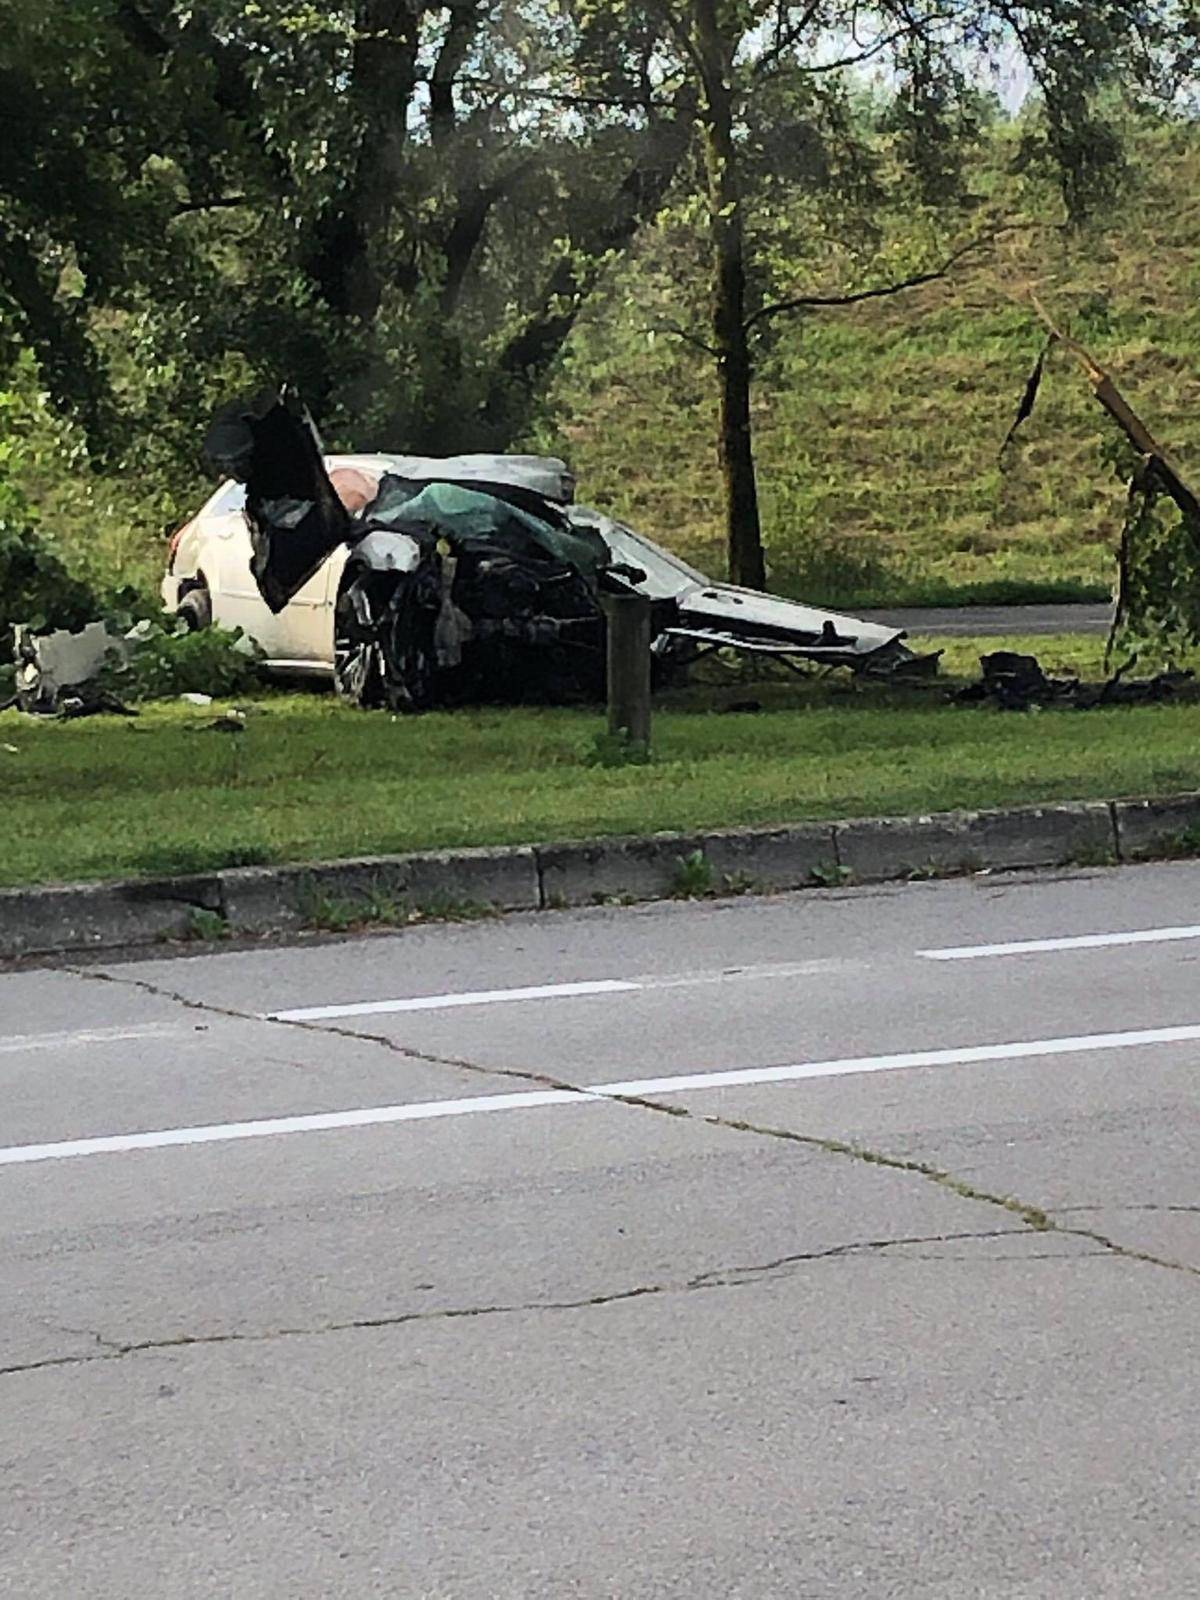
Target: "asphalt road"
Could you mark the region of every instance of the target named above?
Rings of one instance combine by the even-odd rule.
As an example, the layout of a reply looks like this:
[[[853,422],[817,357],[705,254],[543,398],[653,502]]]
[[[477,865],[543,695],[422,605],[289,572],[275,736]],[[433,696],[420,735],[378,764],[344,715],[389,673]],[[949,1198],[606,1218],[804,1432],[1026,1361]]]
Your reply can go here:
[[[28,1600],[633,1597],[1042,1597],[1046,1600],[1166,1600],[1200,1593],[1198,1461],[1200,866],[1176,864],[1025,879],[1001,878],[524,918],[319,945],[0,975],[0,1594]]]
[[[1027,635],[1108,634],[1112,619],[1112,604],[1104,603],[1007,606],[976,606],[945,608],[874,609],[854,613],[859,617],[903,629],[914,635],[999,637]]]

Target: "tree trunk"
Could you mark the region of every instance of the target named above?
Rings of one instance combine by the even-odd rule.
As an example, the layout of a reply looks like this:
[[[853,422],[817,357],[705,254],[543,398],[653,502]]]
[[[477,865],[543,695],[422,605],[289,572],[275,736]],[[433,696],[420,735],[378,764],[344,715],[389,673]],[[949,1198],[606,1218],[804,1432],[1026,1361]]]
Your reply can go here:
[[[717,0],[693,0],[694,41],[703,94],[701,120],[708,200],[712,282],[711,301],[712,332],[720,385],[719,455],[724,491],[729,573],[732,583],[762,589],[766,583],[751,429],[750,402],[752,369],[746,324],[746,285],[743,212],[733,131],[732,77],[734,36],[721,30]]]
[[[304,265],[321,289],[324,300],[338,315],[355,317],[370,331],[380,308],[385,286],[380,263],[402,182],[408,135],[408,115],[416,83],[420,15],[414,0],[360,0],[355,9],[356,34],[346,87],[357,126],[358,148],[351,171],[341,189],[312,229],[312,245]]]

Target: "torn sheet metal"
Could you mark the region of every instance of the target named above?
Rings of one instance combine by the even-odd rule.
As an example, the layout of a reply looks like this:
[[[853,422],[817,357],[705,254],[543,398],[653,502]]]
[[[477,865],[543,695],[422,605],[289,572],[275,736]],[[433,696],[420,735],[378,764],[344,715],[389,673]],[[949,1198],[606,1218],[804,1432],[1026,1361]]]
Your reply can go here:
[[[991,704],[1003,710],[1025,711],[1053,706],[1095,709],[1120,705],[1159,703],[1174,698],[1193,682],[1191,671],[1166,671],[1145,679],[1132,679],[1119,672],[1103,682],[1086,682],[1073,675],[1052,676],[1045,671],[1036,656],[1001,650],[980,657],[981,679],[960,690],[955,697],[962,704]]]
[[[266,393],[247,405],[232,404],[217,414],[206,440],[206,452],[234,477],[246,483],[253,553],[250,567],[264,601],[273,613],[278,613],[318,569],[337,544],[349,536],[352,518],[329,479],[311,420],[287,394]]]
[[[888,671],[913,659],[902,632],[750,590],[716,583],[625,525],[574,502],[575,482],[564,463],[550,457],[480,455],[445,458],[377,456],[378,476],[370,499],[370,474],[358,467],[327,470],[314,429],[296,399],[286,394],[224,409],[210,432],[206,449],[218,465],[245,483],[255,580],[269,609],[280,612],[340,544],[349,550],[335,605],[334,679],[342,693],[360,703],[404,709],[490,700],[573,701],[603,694],[605,627],[600,601],[604,593],[638,593],[652,600],[652,647],[659,678],[716,649],[784,656],[863,671]]]
[[[64,700],[96,677],[111,651],[123,649],[123,640],[110,632],[105,622],[96,621],[75,632],[60,630],[40,633],[25,625],[14,625],[15,687],[18,709],[39,714],[58,714]]]

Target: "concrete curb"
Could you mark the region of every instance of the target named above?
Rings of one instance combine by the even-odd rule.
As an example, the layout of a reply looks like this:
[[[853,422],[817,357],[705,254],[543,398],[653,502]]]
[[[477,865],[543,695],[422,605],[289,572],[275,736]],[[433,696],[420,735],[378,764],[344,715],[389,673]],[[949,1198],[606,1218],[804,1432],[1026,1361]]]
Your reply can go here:
[[[1200,854],[1200,792],[1153,799],[1129,799],[749,828],[363,858],[308,865],[227,869],[202,876],[0,890],[0,959],[144,946],[171,940],[214,938],[227,932],[247,935],[403,921],[414,914],[432,917],[650,900],[677,895],[718,895],[945,876],[974,871],[1103,864]]]

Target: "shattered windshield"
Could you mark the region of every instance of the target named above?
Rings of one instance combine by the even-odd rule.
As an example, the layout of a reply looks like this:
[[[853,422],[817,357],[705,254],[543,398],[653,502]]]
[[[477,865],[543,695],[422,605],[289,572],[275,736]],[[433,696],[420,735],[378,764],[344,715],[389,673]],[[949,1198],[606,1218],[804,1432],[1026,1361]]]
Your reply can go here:
[[[599,536],[610,550],[612,563],[639,568],[647,577],[635,587],[651,599],[675,598],[695,585],[706,585],[711,580],[685,562],[627,526],[591,508],[571,507],[567,513],[577,534],[587,530]]]
[[[453,541],[483,541],[506,547],[512,555],[540,555],[573,567],[594,582],[599,569],[609,563],[608,545],[594,528],[562,524],[535,515],[489,493],[444,482],[435,482],[415,491],[412,483],[389,474],[382,479],[377,497],[363,515],[367,526],[415,535],[443,535]]]

